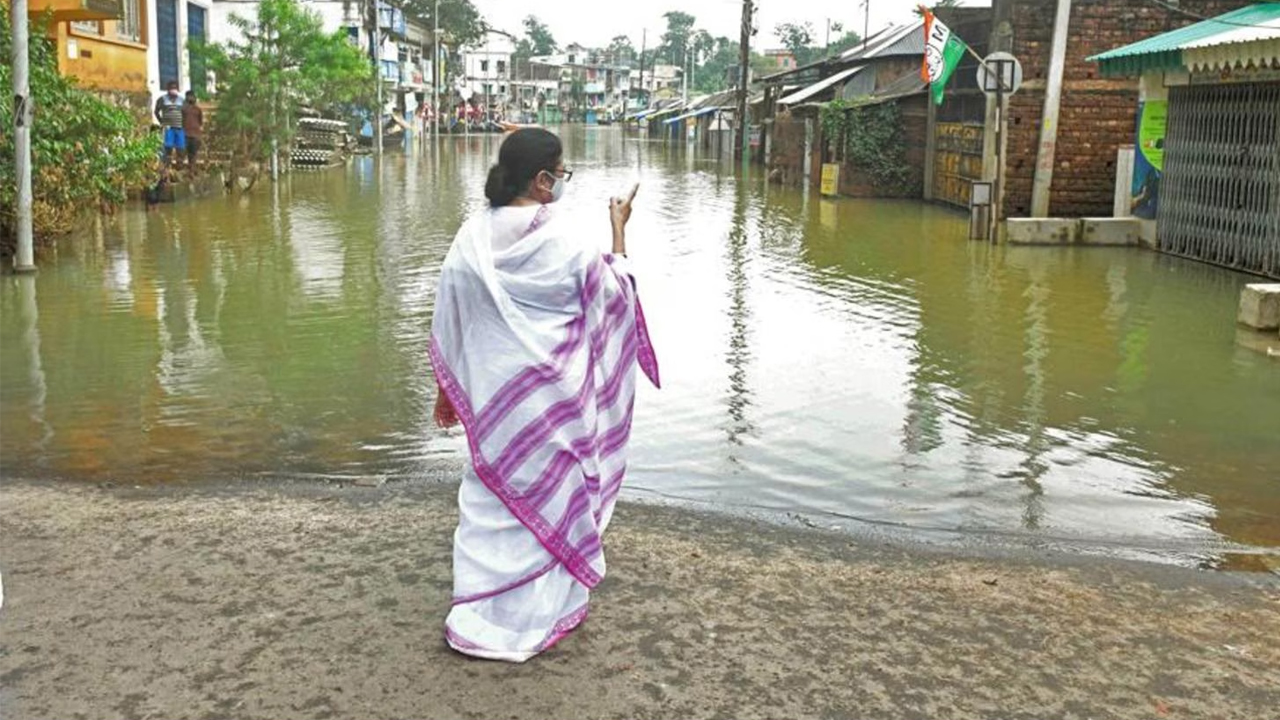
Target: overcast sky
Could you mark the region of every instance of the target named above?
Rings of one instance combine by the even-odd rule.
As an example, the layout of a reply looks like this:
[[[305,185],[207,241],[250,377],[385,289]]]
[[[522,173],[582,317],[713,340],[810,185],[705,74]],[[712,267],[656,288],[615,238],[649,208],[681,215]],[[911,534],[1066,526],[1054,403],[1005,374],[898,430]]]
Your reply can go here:
[[[616,35],[625,34],[631,37],[636,48],[640,49],[643,29],[648,29],[648,47],[656,45],[666,25],[662,15],[669,10],[680,10],[696,16],[697,27],[708,30],[712,35],[739,38],[742,0],[538,0],[534,2],[520,2],[516,0],[472,0],[492,26],[519,35],[524,32],[520,20],[532,13],[549,26],[557,42],[563,46],[575,41],[590,47],[606,45]],[[828,18],[860,33],[864,24],[863,0],[756,0],[759,33],[752,43],[755,49],[781,47],[772,30],[778,23],[809,21],[814,25],[816,43],[823,43]],[[870,26],[873,32],[889,23],[904,23],[913,20],[912,10],[920,0],[870,0]]]

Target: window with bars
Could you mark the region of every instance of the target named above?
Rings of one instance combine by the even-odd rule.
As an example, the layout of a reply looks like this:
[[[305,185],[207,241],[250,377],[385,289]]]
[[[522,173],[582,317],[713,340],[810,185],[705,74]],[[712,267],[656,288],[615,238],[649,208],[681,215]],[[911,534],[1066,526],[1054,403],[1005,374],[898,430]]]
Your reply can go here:
[[[70,27],[80,34],[97,35],[102,35],[102,24],[98,21],[71,21]]]
[[[123,13],[116,24],[116,34],[118,38],[133,42],[142,42],[141,19],[139,7],[139,0],[122,0]]]

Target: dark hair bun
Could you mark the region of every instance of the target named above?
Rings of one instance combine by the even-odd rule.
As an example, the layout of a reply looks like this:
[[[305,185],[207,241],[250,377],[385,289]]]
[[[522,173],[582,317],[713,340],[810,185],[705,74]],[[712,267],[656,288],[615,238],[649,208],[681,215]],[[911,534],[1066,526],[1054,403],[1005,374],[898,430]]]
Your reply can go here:
[[[501,164],[495,164],[490,169],[486,182],[484,192],[492,208],[503,207],[511,203],[518,196],[518,189],[510,182],[506,168]]]
[[[521,128],[508,135],[500,147],[498,164],[490,169],[485,187],[485,194],[493,208],[506,206],[528,190],[530,185],[541,172],[554,171],[562,157],[562,145],[558,137],[543,128]]]

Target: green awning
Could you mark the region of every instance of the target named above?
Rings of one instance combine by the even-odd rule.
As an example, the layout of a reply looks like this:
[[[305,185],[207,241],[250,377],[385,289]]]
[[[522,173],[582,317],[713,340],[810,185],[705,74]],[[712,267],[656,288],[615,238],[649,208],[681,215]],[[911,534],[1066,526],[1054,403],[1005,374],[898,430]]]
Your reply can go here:
[[[1109,76],[1138,75],[1148,71],[1175,70],[1190,67],[1183,53],[1190,49],[1200,49],[1221,44],[1240,44],[1267,41],[1280,35],[1280,2],[1267,2],[1246,7],[1166,33],[1094,56],[1088,59],[1100,63],[1102,73]]]

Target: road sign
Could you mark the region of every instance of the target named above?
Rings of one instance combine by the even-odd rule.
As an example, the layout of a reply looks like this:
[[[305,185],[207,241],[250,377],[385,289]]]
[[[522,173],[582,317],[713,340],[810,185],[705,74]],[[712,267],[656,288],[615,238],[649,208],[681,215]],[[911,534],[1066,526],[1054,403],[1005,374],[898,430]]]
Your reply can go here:
[[[994,95],[1002,88],[1005,95],[1014,94],[1021,86],[1023,79],[1023,70],[1021,64],[1012,54],[1005,52],[994,52],[984,58],[983,64],[978,67],[976,77],[979,88],[989,95]]]

